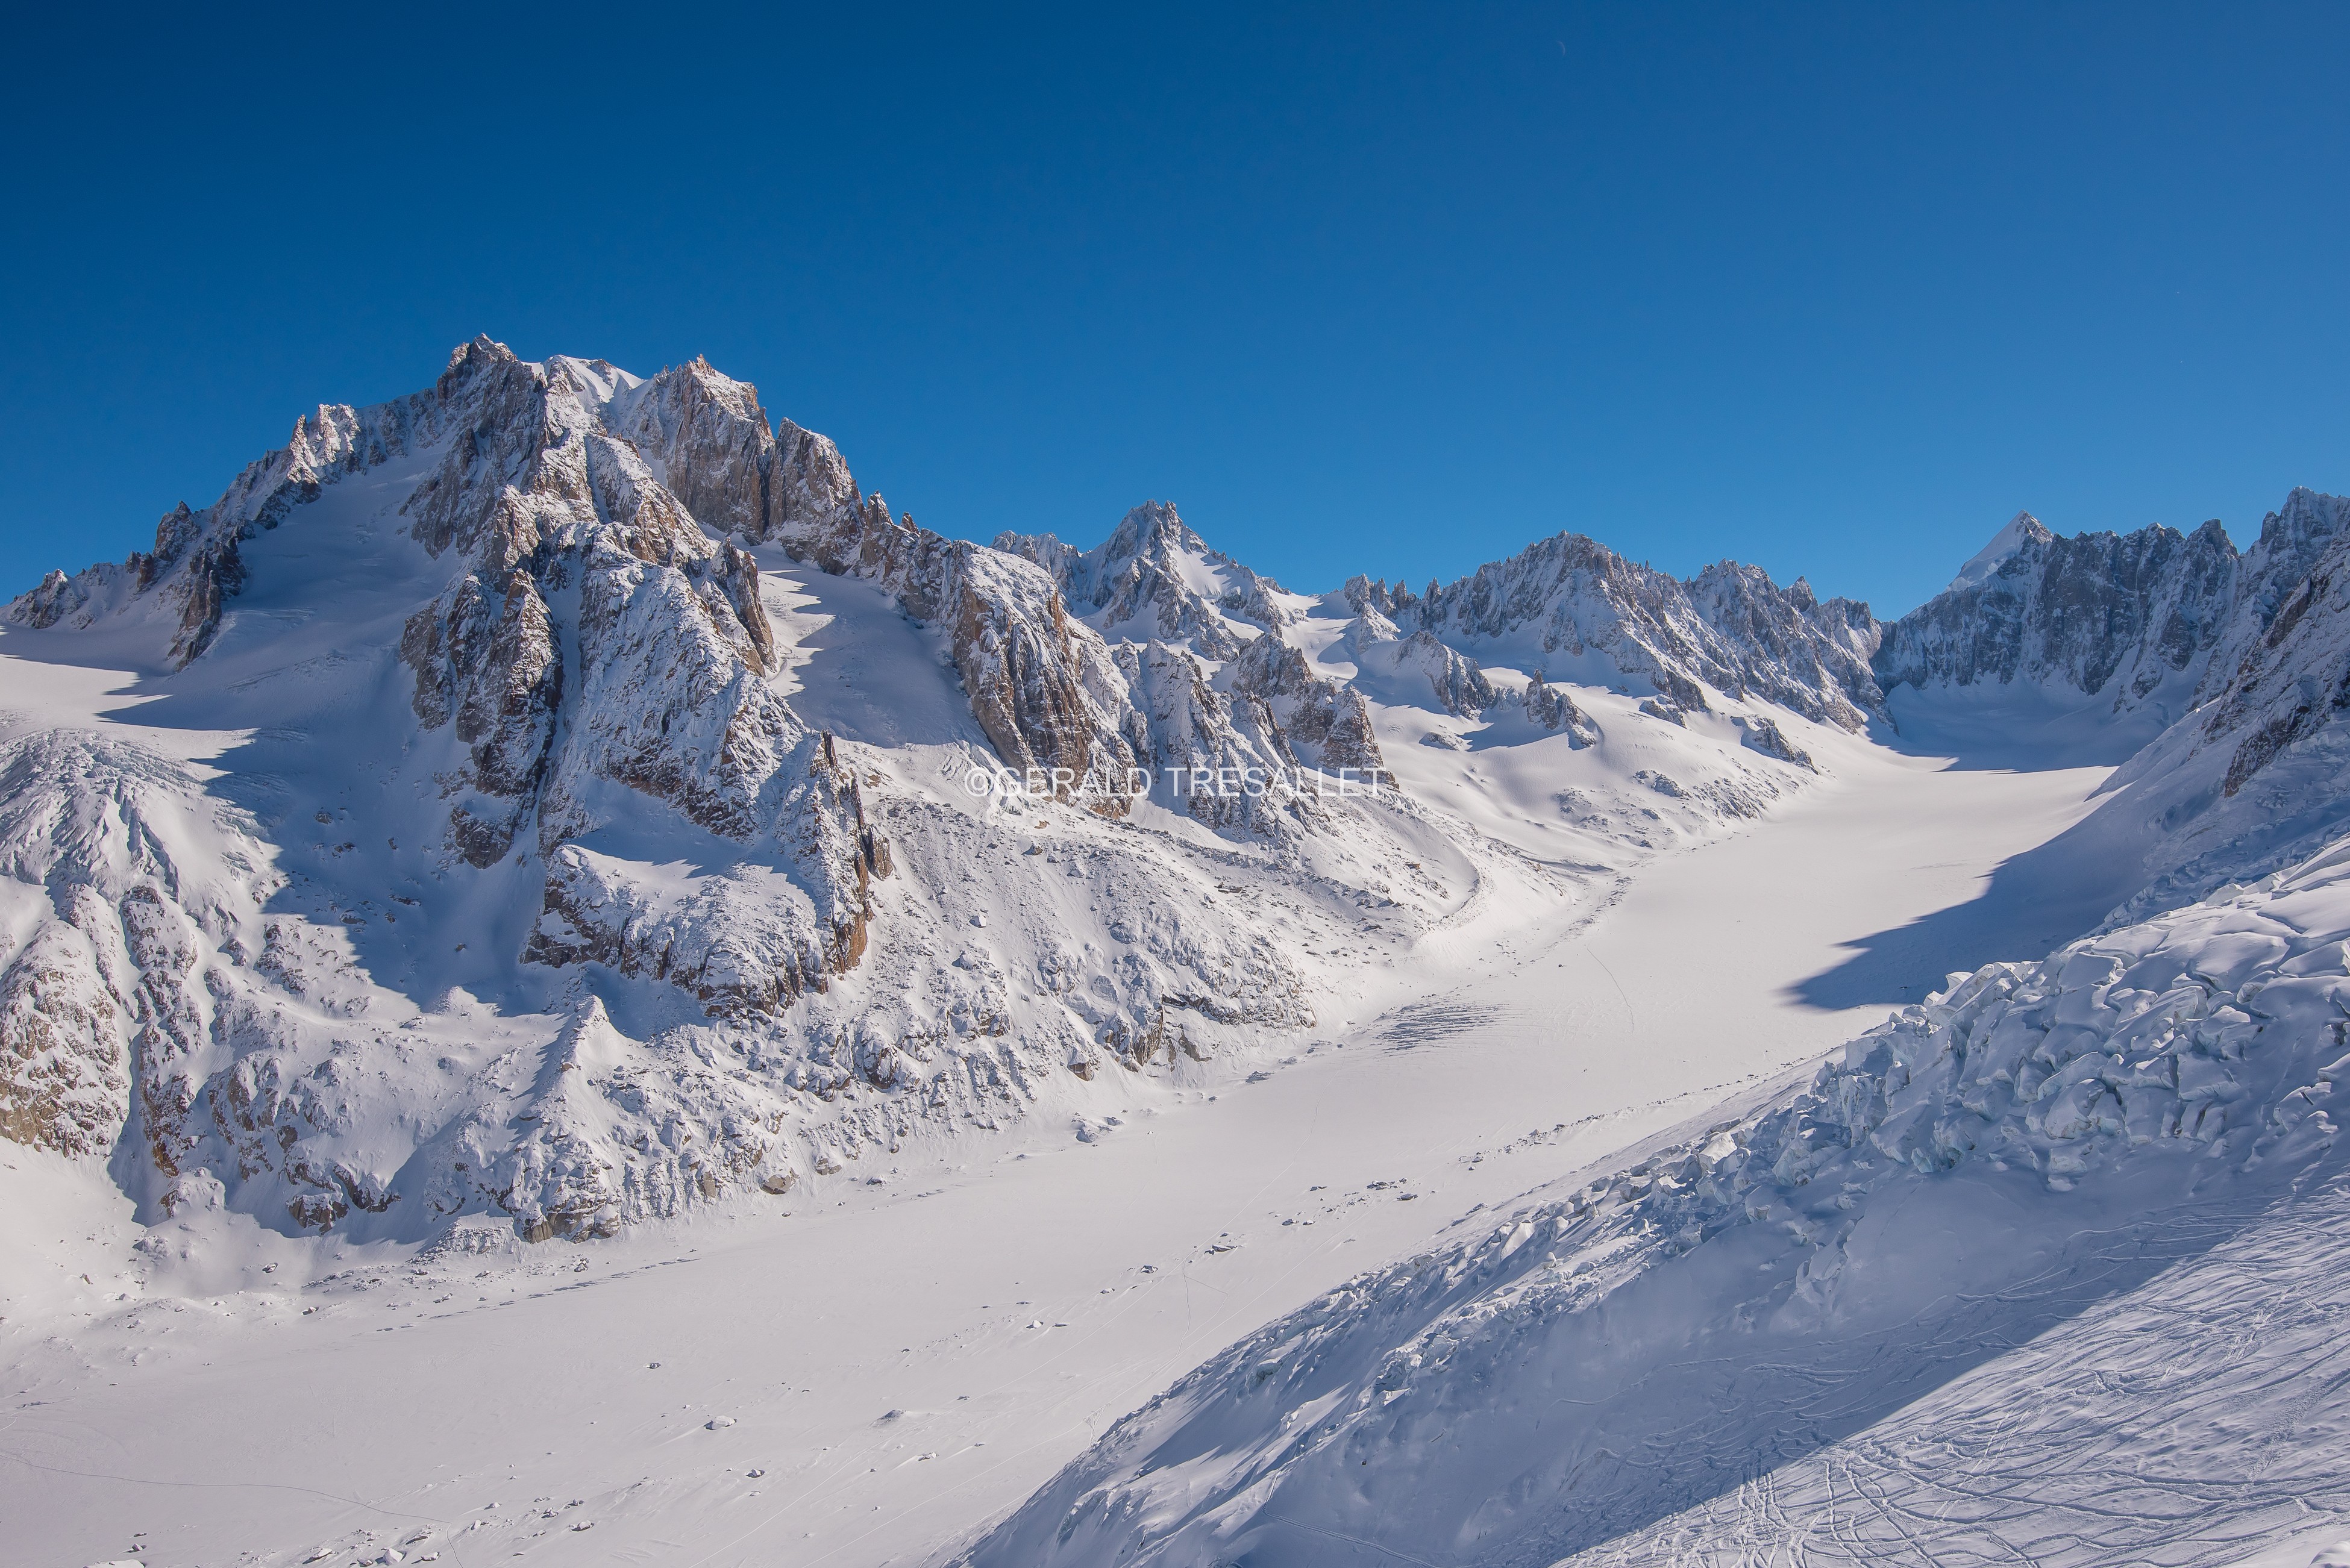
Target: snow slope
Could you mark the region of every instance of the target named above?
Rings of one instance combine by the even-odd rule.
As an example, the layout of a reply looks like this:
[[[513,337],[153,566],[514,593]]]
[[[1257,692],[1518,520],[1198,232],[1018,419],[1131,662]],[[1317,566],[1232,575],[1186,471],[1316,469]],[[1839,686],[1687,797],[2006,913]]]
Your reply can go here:
[[[1987,966],[1850,1043],[1842,1058],[1591,1181],[1554,1186],[1464,1238],[1347,1282],[1237,1344],[1133,1415],[966,1555],[968,1563],[1359,1563],[1367,1551],[1409,1562],[1720,1562],[1800,1552],[1806,1562],[2227,1563],[2268,1532],[2350,1511],[2333,1326],[2350,1293],[2337,1279],[2350,1202],[2334,1121],[2350,1090],[2350,843],[2259,885],[2060,950],[2038,963]],[[2252,1281],[2280,1309],[2250,1324],[2227,1308]]]
[[[2297,491],[2248,553],[2158,530],[2064,542],[2019,519],[1936,603],[1895,625],[1728,562],[1681,583],[1571,534],[1421,594],[1368,580],[1295,594],[1213,549],[1165,503],[1139,506],[1090,551],[1043,535],[953,541],[859,491],[837,451],[700,359],[645,379],[595,359],[525,362],[484,337],[412,398],[313,413],[210,507],[168,514],[151,554],[47,580],[0,613],[0,1519],[33,1562],[585,1561],[1178,1561],[1740,1559],[1794,1550],[1959,1562],[2022,1542],[2048,1561],[2215,1563],[2270,1555],[2332,1520],[2324,1350],[2336,1220],[2323,1042],[2340,971],[2338,693],[2350,665],[2344,503]],[[2136,1395],[2174,1360],[2230,1390],[2225,1419]],[[2267,1271],[2300,1294],[2248,1326],[2216,1308]],[[1532,1376],[1573,1384],[1585,1417],[1527,1416]],[[2054,950],[1934,1002],[1947,972]],[[2097,1514],[2134,1462],[2132,1521]]]
[[[0,1302],[11,1427],[0,1442],[0,1492],[32,1563],[80,1564],[120,1553],[141,1530],[161,1563],[299,1562],[352,1563],[427,1529],[442,1562],[488,1562],[522,1544],[549,1562],[912,1563],[1045,1482],[1107,1424],[1223,1345],[1383,1259],[1424,1250],[1471,1207],[1496,1208],[1813,1056],[1882,1016],[1882,1004],[1811,1005],[1786,981],[1835,966],[1853,942],[1980,896],[1994,866],[2076,819],[2098,774],[1964,771],[1850,743],[1855,756],[1767,822],[1642,862],[1595,898],[1518,910],[1498,904],[1410,968],[1383,974],[1260,1081],[1204,1086],[1113,1114],[951,1136],[929,1130],[779,1199],[576,1246],[467,1228],[466,1250],[281,1238],[233,1217],[186,1215],[161,1228],[162,1249],[132,1254],[130,1218],[49,1237],[62,1262],[49,1307]],[[193,1426],[241,1434],[233,1451],[182,1440]],[[1788,900],[1836,857],[1832,896]],[[1915,980],[1937,984],[1950,955],[1918,951]]]
[[[1766,715],[1697,728],[1642,721],[1608,746],[1548,688],[1516,727],[1392,680],[1373,700],[1309,658],[1313,606],[1208,550],[1169,507],[1139,508],[1098,552],[991,550],[913,528],[858,491],[837,452],[699,360],[642,379],[597,359],[526,363],[484,338],[459,348],[432,389],[373,409],[321,408],[209,508],[166,516],[152,554],[49,581],[9,605],[0,656],[45,706],[0,719],[0,1123],[16,1141],[103,1158],[148,1220],[213,1197],[273,1228],[425,1241],[458,1219],[497,1213],[533,1235],[585,1235],[830,1177],[925,1126],[995,1128],[1029,1116],[1102,1117],[1295,1050],[1336,1002],[1478,909],[1580,898],[1639,855],[1721,832],[1813,777]],[[1500,790],[1480,766],[1390,765],[1396,742],[1510,742]]]

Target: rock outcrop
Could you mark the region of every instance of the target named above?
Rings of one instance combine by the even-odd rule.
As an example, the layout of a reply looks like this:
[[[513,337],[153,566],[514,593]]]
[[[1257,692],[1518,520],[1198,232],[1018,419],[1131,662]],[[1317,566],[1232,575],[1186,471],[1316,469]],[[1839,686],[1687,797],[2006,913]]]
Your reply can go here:
[[[1403,632],[1419,631],[1496,663],[1507,661],[1603,684],[1640,681],[1689,711],[1707,710],[1707,687],[1734,700],[1759,699],[1850,731],[1882,711],[1882,695],[1869,665],[1877,628],[1866,607],[1847,600],[1819,601],[1804,581],[1780,589],[1758,568],[1723,563],[1686,583],[1629,560],[1580,535],[1560,534],[1446,587],[1431,583],[1424,594],[1359,578],[1346,590],[1359,608],[1376,610]]]
[[[1874,664],[1882,686],[1956,687],[2041,683],[2110,698],[2118,711],[2168,692],[2183,708],[2227,628],[2236,600],[2237,555],[2219,523],[2208,523],[2189,536],[2158,525],[2123,536],[2108,533],[2062,539],[2026,516],[2012,549],[1977,580],[1939,596],[1887,628]]]
[[[1597,725],[1562,689],[1547,684],[1543,672],[1536,670],[1522,697],[1529,719],[1550,732],[1565,732],[1572,745],[1579,749],[1597,744],[1602,737]]]
[[[1385,763],[1367,702],[1356,689],[1315,673],[1301,650],[1286,645],[1277,635],[1268,633],[1247,645],[1228,669],[1232,691],[1265,703],[1294,754],[1308,764],[1333,773],[1348,771],[1374,780],[1385,774]]]
[[[1776,722],[1767,717],[1741,715],[1734,720],[1743,744],[1764,755],[1791,763],[1808,770],[1816,771],[1816,766],[1810,755],[1788,739]]]
[[[995,548],[1034,561],[1053,575],[1071,605],[1108,638],[1184,643],[1206,659],[1231,659],[1260,631],[1276,630],[1292,618],[1280,586],[1210,547],[1181,520],[1173,504],[1153,501],[1131,509],[1105,542],[1088,552],[1064,544],[1053,535],[1000,535]]]

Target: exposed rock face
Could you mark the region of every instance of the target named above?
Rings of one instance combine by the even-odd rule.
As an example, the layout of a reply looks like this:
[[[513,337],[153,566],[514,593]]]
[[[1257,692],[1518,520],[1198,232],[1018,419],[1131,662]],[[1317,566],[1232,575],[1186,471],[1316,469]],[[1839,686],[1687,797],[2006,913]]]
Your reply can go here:
[[[772,429],[753,387],[732,380],[700,360],[638,384],[601,362],[556,361],[586,399],[600,399],[600,416],[705,530],[781,545],[791,556],[827,572],[878,581],[898,596],[909,614],[946,632],[975,716],[1005,765],[1071,780],[1060,793],[1111,815],[1125,810],[1133,763],[1132,710],[1104,644],[1066,614],[1054,579],[1031,563],[892,520],[879,496],[862,496],[831,441],[784,421]],[[756,605],[755,568],[723,556],[718,576],[729,603]]]
[[[2238,555],[2218,522],[2208,523],[2189,536],[2158,525],[2123,536],[2108,533],[2061,539],[2025,516],[2011,550],[1975,582],[1940,596],[1888,628],[1875,660],[1883,686],[1967,686],[2022,680],[2057,685],[2092,695],[2110,692],[2116,710],[2136,706],[2167,689],[2179,705],[2199,680],[2236,608]]]
[[[821,525],[795,526],[775,536],[787,551],[829,573],[874,580],[893,591],[910,616],[945,630],[975,717],[1003,763],[1016,771],[1037,769],[1055,781],[1055,793],[1109,815],[1122,815],[1131,799],[1140,721],[1119,670],[1098,633],[1068,614],[1054,579],[1033,562],[892,521],[878,500]]]
[[[1669,698],[1662,697],[1653,697],[1641,700],[1637,711],[1644,716],[1681,728],[1687,728],[1688,712],[1679,703]]]
[[[0,872],[31,933],[0,978],[0,1137],[73,1155],[103,1155],[121,1141],[144,1146],[153,1186],[169,1203],[183,1154],[203,1137],[192,1121],[213,1036],[234,1026],[197,961],[200,947],[232,940],[276,883],[265,871],[239,880],[192,850],[208,838],[225,837],[249,874],[267,862],[236,817],[206,801],[202,785],[181,766],[122,743],[72,731],[45,731],[10,743],[0,755]]]
[[[862,793],[851,772],[837,765],[823,736],[803,741],[809,754],[793,759],[806,780],[777,836],[801,864],[812,864],[840,876],[817,922],[807,921],[787,892],[788,879],[779,869],[750,864],[651,887],[631,880],[629,865],[571,843],[549,853],[543,914],[525,950],[534,961],[558,966],[594,961],[626,975],[657,978],[691,992],[714,1017],[775,1012],[854,967],[865,951],[870,884],[889,873],[887,842],[863,823]]]
[[[1330,771],[1353,770],[1374,779],[1385,774],[1385,760],[1378,746],[1367,704],[1355,689],[1314,673],[1303,652],[1284,643],[1277,635],[1268,634],[1249,644],[1231,665],[1230,677],[1233,691],[1266,702],[1294,753],[1308,764]]]
[[[784,421],[772,427],[753,387],[721,375],[701,358],[640,383],[601,361],[556,360],[548,368],[555,396],[577,409],[577,429],[601,428],[596,462],[555,487],[565,495],[590,495],[589,480],[624,487],[638,524],[621,546],[651,564],[683,570],[722,635],[733,639],[721,606],[732,607],[754,672],[773,661],[772,634],[757,606],[757,568],[729,544],[711,545],[706,534],[774,542],[825,571],[878,580],[899,596],[909,614],[947,631],[976,717],[1007,766],[1064,771],[1076,781],[1066,793],[1112,815],[1123,809],[1132,715],[1105,647],[1069,619],[1050,580],[998,553],[895,522],[879,496],[862,497],[833,442]]]
[[[1686,586],[1691,600],[1709,627],[1729,642],[1737,684],[1711,683],[1732,697],[1762,699],[1818,721],[1854,728],[1856,711],[1876,711],[1882,700],[1869,665],[1877,646],[1880,628],[1866,605],[1842,597],[1821,602],[1804,577],[1781,590],[1760,567],[1724,561],[1709,566]]]
[[[1148,763],[1171,803],[1214,828],[1243,828],[1274,839],[1315,825],[1320,815],[1311,797],[1299,794],[1293,779],[1300,763],[1266,699],[1247,691],[1218,691],[1203,661],[1188,650],[1156,641],[1119,644],[1116,652],[1148,723]]]
[[[765,412],[754,386],[725,377],[701,358],[641,382],[603,361],[550,360],[586,400],[599,403],[611,433],[631,443],[681,503],[711,533],[756,540],[776,538],[794,529],[827,525],[868,507],[833,441]]]
[[[77,1156],[103,1154],[120,1135],[129,1110],[130,1079],[123,1036],[122,1000],[106,981],[123,969],[120,932],[103,901],[85,888],[73,888],[62,908],[42,922],[0,978],[0,1134],[12,1141]]]
[[[1303,652],[1283,642],[1281,628],[1295,619],[1295,600],[1273,582],[1204,544],[1169,504],[1151,502],[1131,509],[1102,546],[1081,552],[1049,535],[1000,535],[995,548],[1044,567],[1061,587],[1070,608],[1107,639],[1130,693],[1130,708],[1119,720],[1138,762],[1153,772],[1176,805],[1215,828],[1280,839],[1328,826],[1316,794],[1296,787],[1300,769],[1318,769],[1367,787],[1386,773],[1368,708],[1358,691],[1314,671]],[[1224,793],[1234,777],[1251,781],[1242,796]],[[1219,776],[1226,785],[1201,794],[1198,783]],[[1440,648],[1437,659],[1465,662]]]
[[[1476,662],[1444,644],[1430,633],[1423,629],[1400,638],[1381,637],[1375,622],[1360,621],[1353,643],[1357,657],[1366,667],[1390,676],[1409,671],[1424,680],[1438,706],[1456,716],[1475,718],[1498,704],[1502,697]]]
[[[476,867],[504,857],[525,823],[536,820],[550,916],[580,913],[577,865],[556,849],[609,819],[598,784],[616,784],[660,802],[708,832],[743,842],[767,836],[792,853],[816,896],[823,931],[780,934],[764,958],[791,995],[806,981],[805,943],[815,940],[831,968],[863,941],[863,874],[836,794],[818,781],[820,742],[761,680],[773,659],[773,638],[748,556],[706,533],[631,441],[606,426],[605,410],[686,409],[660,464],[669,477],[722,504],[739,499],[742,453],[711,413],[706,367],[689,367],[638,387],[621,402],[593,367],[524,364],[499,346],[473,346],[460,355],[473,366],[463,407],[469,424],[404,508],[429,553],[457,556],[465,569],[433,603],[410,617],[400,651],[415,675],[414,711],[428,731],[452,722],[473,765],[451,818],[451,842]],[[603,950],[548,933],[533,954],[549,960]],[[565,691],[565,644],[576,647],[577,691]],[[577,598],[568,625],[549,605]]]
[[[1846,600],[1818,601],[1804,582],[1781,590],[1758,568],[1721,564],[1685,584],[1575,534],[1561,534],[1444,587],[1431,583],[1424,595],[1359,579],[1347,587],[1350,598],[1390,618],[1399,630],[1425,630],[1448,644],[1555,671],[1575,669],[1588,680],[1640,680],[1690,711],[1706,710],[1705,686],[1736,699],[1755,697],[1851,730],[1882,709],[1882,695],[1868,665],[1876,628],[1865,607]]]
[[[2258,539],[2241,556],[2228,628],[2215,649],[2197,699],[2199,703],[2214,700],[2225,686],[2237,680],[2250,659],[2255,659],[2286,605],[2312,577],[2318,563],[2350,530],[2350,500],[2296,487],[2279,511],[2265,515]],[[2305,600],[2303,615],[2312,607]]]
[[[70,581],[63,570],[52,569],[45,577],[42,583],[10,603],[9,613],[18,623],[35,629],[46,629],[53,626],[70,607]]]
[[[2023,514],[1961,574],[1960,584],[1887,628],[1876,665],[1886,688],[1993,688],[2022,682],[2083,693],[2117,714],[2143,709],[2171,721],[2197,709],[2198,717],[2175,724],[2131,767],[2136,799],[2163,775],[2175,794],[2216,748],[2230,753],[2217,794],[2230,799],[2272,763],[2331,725],[2338,647],[2344,637],[2333,595],[2344,538],[2350,535],[2350,501],[2296,488],[2241,557],[2216,522],[2183,536],[2165,527],[2061,539]],[[2268,803],[2280,822],[2316,808],[2307,783]],[[2161,808],[2172,829],[2206,814],[2211,802],[2182,794]],[[2242,855],[2241,824],[2223,834],[2235,847],[2219,853],[2223,860]],[[2222,832],[2216,818],[2185,838]]]
[[[1789,740],[1775,721],[1762,716],[1740,716],[1734,722],[1740,731],[1742,743],[1762,754],[1794,763],[1808,770],[1816,770],[1811,756]]]
[[[1566,732],[1572,745],[1578,749],[1597,744],[1602,735],[1595,721],[1581,710],[1563,690],[1547,684],[1542,672],[1537,670],[1525,691],[1523,700],[1529,719],[1548,730]]]
[[[2214,667],[2205,706],[2197,714],[2197,748],[2227,747],[2229,762],[2222,782],[2222,794],[2232,797],[2282,756],[2350,718],[2350,501],[2297,491],[2288,509],[2299,514],[2290,521],[2272,513],[2255,550],[2248,553],[2239,625],[2230,628],[2227,651],[2242,650],[2226,670]],[[2284,583],[2321,527],[2332,539],[2288,587]]]
[[[1007,533],[996,538],[995,548],[1034,561],[1055,576],[1070,604],[1108,637],[1186,643],[1205,658],[1221,660],[1233,657],[1260,629],[1275,630],[1290,619],[1279,586],[1207,545],[1180,517],[1173,504],[1153,501],[1131,509],[1104,544],[1083,553],[1049,535],[1029,536]]]

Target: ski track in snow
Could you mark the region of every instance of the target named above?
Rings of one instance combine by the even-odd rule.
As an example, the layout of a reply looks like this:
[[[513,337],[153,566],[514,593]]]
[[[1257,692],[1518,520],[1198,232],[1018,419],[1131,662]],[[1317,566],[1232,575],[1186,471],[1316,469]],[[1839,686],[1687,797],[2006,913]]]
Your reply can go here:
[[[2350,1527],[2350,1479],[2338,1469],[2350,1376],[2350,1183],[2339,1177],[2318,1191],[2252,1214],[2217,1210],[2113,1231],[2081,1270],[2033,1282],[1995,1303],[2011,1312],[2040,1296],[2086,1301],[2027,1344],[1992,1338],[2007,1320],[1998,1312],[1941,1323],[1923,1353],[1973,1368],[1853,1437],[1740,1485],[1709,1503],[1564,1561],[1576,1568],[1647,1563],[1700,1568],[1775,1568],[1857,1563],[1954,1568],[1997,1564],[2144,1563],[2158,1568],[2218,1568],[2282,1535],[2338,1536]],[[1788,1404],[1789,1421],[1833,1428],[1858,1378],[1848,1375]],[[1679,1434],[1681,1444],[1703,1449],[1702,1425]],[[2143,1280],[2150,1262],[2183,1264]],[[1734,1473],[1742,1456],[1724,1451],[1717,1462]]]

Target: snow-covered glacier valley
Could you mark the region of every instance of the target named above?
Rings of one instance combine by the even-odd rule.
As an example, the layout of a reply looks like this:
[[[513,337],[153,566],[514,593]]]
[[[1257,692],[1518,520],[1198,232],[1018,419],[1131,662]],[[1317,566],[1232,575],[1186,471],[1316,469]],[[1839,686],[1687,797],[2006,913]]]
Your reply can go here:
[[[700,362],[642,381],[599,361],[527,363],[481,339],[413,400],[312,415],[212,508],[165,518],[153,554],[40,584],[0,628],[2,1229],[0,1515],[26,1563],[795,1563],[2300,1562],[2350,1530],[2332,1399],[2343,1225],[2330,1111],[2350,1001],[2337,884],[2348,507],[2298,491],[2241,555],[2215,530],[2062,539],[2021,518],[1934,603],[1894,624],[1728,563],[1681,583],[1570,534],[1425,592],[1368,579],[1295,594],[1219,553],[1155,502],[1085,551],[1042,535],[967,545],[893,518],[830,447]]]

